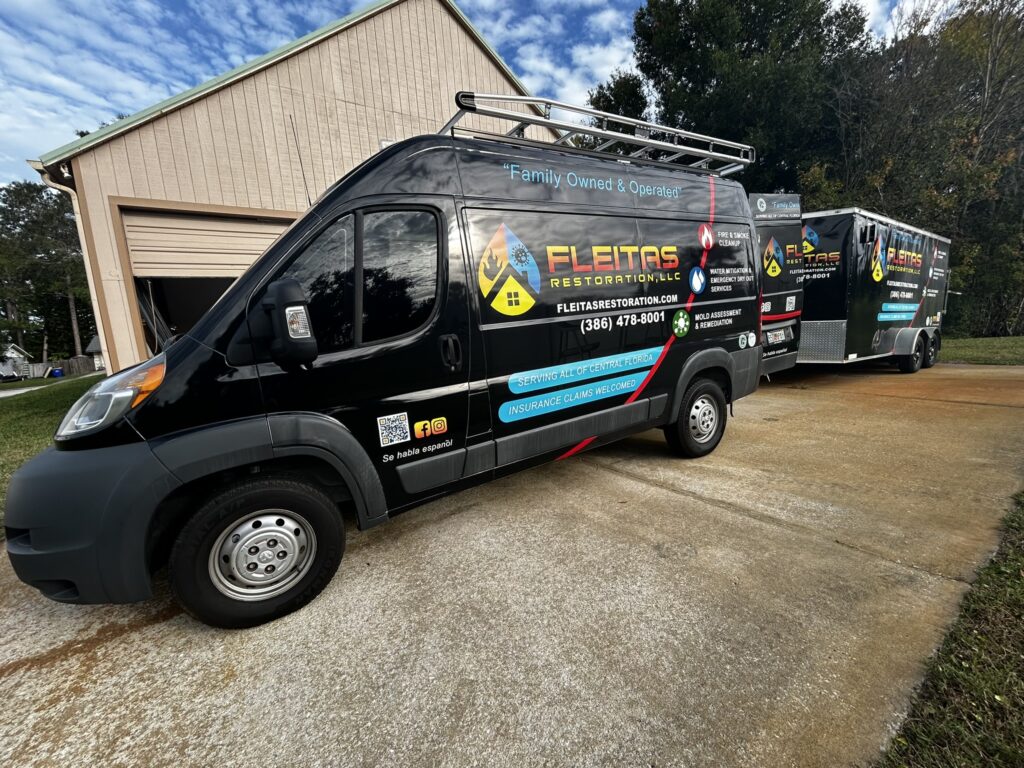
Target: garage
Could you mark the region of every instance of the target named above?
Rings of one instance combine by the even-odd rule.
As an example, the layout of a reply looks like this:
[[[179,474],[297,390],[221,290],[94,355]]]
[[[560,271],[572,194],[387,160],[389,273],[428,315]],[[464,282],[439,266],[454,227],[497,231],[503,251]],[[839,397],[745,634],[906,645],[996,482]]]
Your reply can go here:
[[[124,212],[123,221],[127,248],[133,274],[138,277],[238,277],[266,249],[287,226],[285,222],[263,219],[176,214],[132,210]]]
[[[121,214],[125,246],[133,278],[147,349],[158,350],[175,337],[187,331],[232,283],[240,275],[255,261],[289,224],[289,220],[235,216],[222,216],[128,209]]]
[[[451,0],[385,0],[340,19],[222,75],[29,161],[48,185],[70,195],[74,207],[100,342],[108,371],[115,372],[154,355],[168,338],[187,331],[199,316],[317,196],[369,156],[396,141],[439,130],[455,111],[454,94],[460,90],[527,96],[526,89]]]

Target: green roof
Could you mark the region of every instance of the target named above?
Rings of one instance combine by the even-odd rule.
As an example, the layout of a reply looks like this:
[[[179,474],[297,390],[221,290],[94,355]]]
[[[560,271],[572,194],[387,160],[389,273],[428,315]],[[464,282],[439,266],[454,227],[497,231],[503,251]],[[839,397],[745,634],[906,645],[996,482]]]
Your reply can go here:
[[[40,156],[39,161],[43,166],[51,166],[101,144],[142,124],[172,111],[273,64],[306,48],[389,7],[399,4],[406,0],[380,0],[374,4],[328,24],[296,40],[186,91],[111,124]],[[488,43],[452,0],[438,0],[450,9],[524,95],[530,93],[496,51]]]

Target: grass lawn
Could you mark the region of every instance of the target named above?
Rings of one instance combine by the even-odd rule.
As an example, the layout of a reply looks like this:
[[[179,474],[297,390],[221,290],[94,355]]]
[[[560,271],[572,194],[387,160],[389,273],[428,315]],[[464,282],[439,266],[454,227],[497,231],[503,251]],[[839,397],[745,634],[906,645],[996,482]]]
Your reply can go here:
[[[943,338],[939,358],[940,362],[956,363],[1012,365],[1024,365],[1024,335],[1015,337],[981,338]]]
[[[959,616],[927,670],[925,681],[901,730],[880,763],[883,768],[907,766],[1024,766],[1024,492],[1016,496],[1014,508],[1005,520],[1000,547],[992,561],[982,568],[974,584],[963,600]]]
[[[71,405],[89,388],[99,380],[91,376],[70,380],[59,386],[48,386],[35,391],[0,399],[0,519],[5,508],[7,486],[13,472],[24,462],[50,444],[55,430]]]
[[[45,379],[39,378],[37,379],[32,379],[16,382],[10,382],[0,383],[0,391],[4,390],[15,389],[33,388],[52,384],[62,380],[60,379]]]

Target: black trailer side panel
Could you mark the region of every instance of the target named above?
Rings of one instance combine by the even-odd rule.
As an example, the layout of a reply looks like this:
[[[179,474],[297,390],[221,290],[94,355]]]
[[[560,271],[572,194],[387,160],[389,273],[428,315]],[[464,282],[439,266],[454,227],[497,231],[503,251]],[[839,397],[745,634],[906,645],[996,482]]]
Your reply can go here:
[[[900,331],[907,328],[922,328],[939,326],[948,276],[948,244],[934,237],[906,229],[892,223],[858,215],[856,219],[858,235],[849,254],[850,263],[849,310],[846,351],[846,360],[897,353],[896,344]]]
[[[752,193],[749,198],[759,240],[758,251],[762,269],[763,288],[760,312],[762,324],[762,372],[768,374],[791,368],[796,364],[800,335],[800,321],[803,305],[803,262],[801,238],[800,196],[790,194],[762,194]]]
[[[851,211],[804,217],[804,308],[799,362],[848,362],[860,359],[908,353],[905,328],[939,329],[947,286],[949,246],[948,241],[871,214]]]

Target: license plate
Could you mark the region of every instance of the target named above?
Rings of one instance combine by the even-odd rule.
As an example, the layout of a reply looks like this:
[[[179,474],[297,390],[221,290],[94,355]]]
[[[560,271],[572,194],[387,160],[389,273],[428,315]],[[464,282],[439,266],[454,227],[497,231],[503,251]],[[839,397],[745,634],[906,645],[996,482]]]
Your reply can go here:
[[[776,331],[767,331],[767,344],[773,344],[781,343],[786,340],[785,331],[781,330]]]

